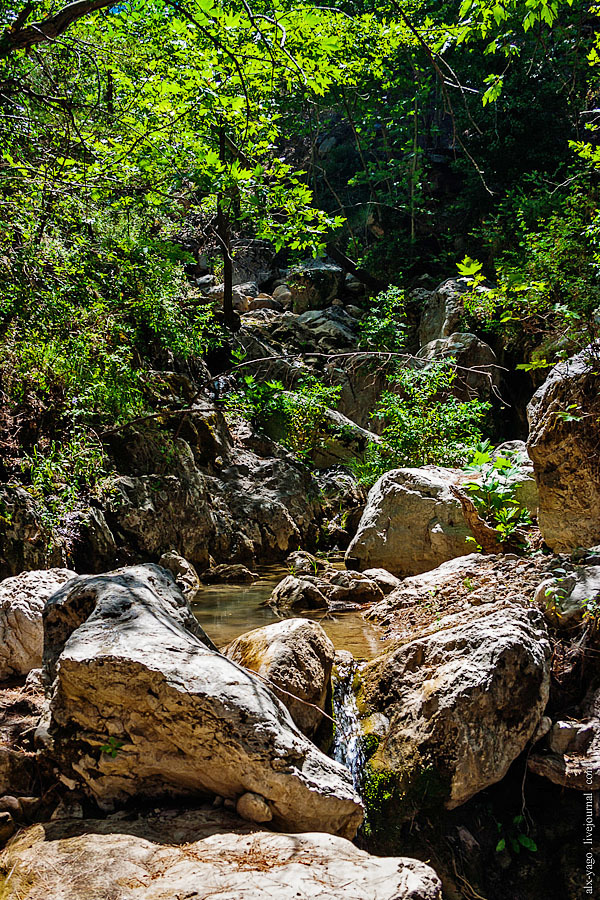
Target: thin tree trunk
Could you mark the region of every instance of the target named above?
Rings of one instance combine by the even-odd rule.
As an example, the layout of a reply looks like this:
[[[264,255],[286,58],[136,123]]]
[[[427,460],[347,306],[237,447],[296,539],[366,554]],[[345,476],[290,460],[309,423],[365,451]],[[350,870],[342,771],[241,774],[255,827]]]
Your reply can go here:
[[[235,320],[232,295],[233,289],[233,269],[231,251],[231,238],[230,227],[227,212],[225,208],[225,196],[220,192],[217,201],[217,228],[223,255],[223,279],[224,285],[223,306],[225,326],[231,329],[235,328]],[[226,140],[224,126],[220,126],[219,135],[220,160],[224,165],[226,162]]]

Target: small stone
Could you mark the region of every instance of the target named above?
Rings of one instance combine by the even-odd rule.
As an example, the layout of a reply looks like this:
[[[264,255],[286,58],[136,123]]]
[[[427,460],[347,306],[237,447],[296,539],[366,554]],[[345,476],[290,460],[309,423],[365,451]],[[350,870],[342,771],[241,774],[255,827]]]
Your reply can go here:
[[[537,729],[532,738],[532,743],[536,743],[546,736],[552,727],[552,720],[547,716],[543,716],[541,720]]]
[[[232,810],[236,808],[236,804],[235,801],[229,798],[226,798],[223,803],[223,806],[225,809]]]
[[[14,833],[16,829],[15,824],[10,813],[5,811],[0,813],[0,844],[4,844]]]
[[[345,310],[347,314],[356,319],[362,319],[364,315],[364,311],[358,307],[351,304],[345,305]]]
[[[272,817],[272,812],[263,796],[255,793],[247,792],[238,799],[236,806],[236,810],[239,816],[248,821],[259,823],[271,821]]]

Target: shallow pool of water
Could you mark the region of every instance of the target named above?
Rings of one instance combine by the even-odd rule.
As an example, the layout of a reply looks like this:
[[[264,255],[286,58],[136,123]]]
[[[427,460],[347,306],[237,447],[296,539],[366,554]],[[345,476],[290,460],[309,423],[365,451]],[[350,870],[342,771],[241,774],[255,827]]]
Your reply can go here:
[[[271,608],[262,605],[269,597],[276,585],[289,571],[280,565],[260,568],[260,579],[250,585],[204,585],[191,605],[199,623],[217,647],[221,648],[245,632],[276,622],[279,618]],[[383,651],[382,631],[371,623],[365,621],[359,611],[332,614],[317,610],[304,613],[294,611],[293,616],[309,618],[320,623],[332,641],[337,650],[349,650],[356,659],[371,659]]]

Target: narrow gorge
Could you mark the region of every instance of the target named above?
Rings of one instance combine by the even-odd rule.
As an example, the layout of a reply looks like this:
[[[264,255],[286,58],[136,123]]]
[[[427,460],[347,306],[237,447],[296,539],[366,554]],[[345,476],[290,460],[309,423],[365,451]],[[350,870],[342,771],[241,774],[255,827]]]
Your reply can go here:
[[[11,3],[0,8],[0,740],[0,900],[574,900],[599,895],[600,814],[600,213],[598,206],[598,9],[587,3],[538,0],[340,4],[150,0]]]

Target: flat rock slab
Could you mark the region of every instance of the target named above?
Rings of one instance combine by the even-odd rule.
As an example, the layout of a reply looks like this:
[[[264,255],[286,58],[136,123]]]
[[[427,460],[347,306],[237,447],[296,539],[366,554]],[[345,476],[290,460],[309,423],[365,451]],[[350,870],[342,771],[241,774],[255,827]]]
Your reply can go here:
[[[412,638],[415,633],[446,616],[470,610],[474,607],[507,600],[517,603],[532,601],[540,583],[547,574],[547,559],[538,557],[522,558],[513,554],[487,555],[473,553],[444,563],[435,569],[405,579],[379,603],[372,607],[367,616],[380,624],[389,626],[388,637]]]
[[[103,576],[80,576],[52,598],[45,610],[45,678],[51,683],[50,716],[46,739],[48,751],[62,772],[82,785],[105,810],[132,800],[147,800],[165,796],[196,797],[216,794],[234,800],[249,792],[265,799],[275,828],[302,832],[317,830],[353,837],[362,819],[362,806],[346,769],[320,752],[298,729],[286,708],[258,678],[210,647],[170,573],[153,564],[122,569]]]
[[[34,826],[16,838],[0,856],[4,900],[39,900],[43,897],[69,900],[176,900],[297,900],[302,897],[317,900],[441,900],[441,883],[432,868],[411,858],[373,858],[343,838],[317,833],[300,835],[276,834],[249,826],[222,812],[198,810],[130,821],[118,820],[64,821]]]

